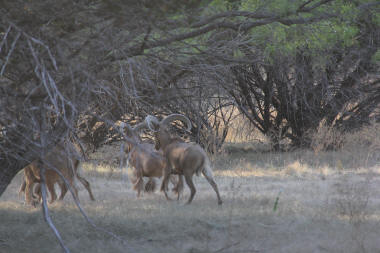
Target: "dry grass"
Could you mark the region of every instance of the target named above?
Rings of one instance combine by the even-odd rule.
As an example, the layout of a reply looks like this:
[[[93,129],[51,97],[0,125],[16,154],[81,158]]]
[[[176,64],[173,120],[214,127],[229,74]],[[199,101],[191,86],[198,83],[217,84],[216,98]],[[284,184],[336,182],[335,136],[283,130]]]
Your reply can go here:
[[[172,252],[180,253],[215,252],[380,252],[380,243],[378,239],[380,215],[380,171],[379,162],[374,155],[362,157],[362,152],[314,152],[302,150],[286,153],[257,152],[252,145],[239,144],[233,147],[226,147],[226,153],[213,157],[215,175],[224,203],[222,207],[218,206],[215,194],[203,177],[195,178],[197,193],[192,204],[188,206],[182,205],[190,194],[187,189],[180,203],[166,201],[163,195],[159,192],[137,199],[131,188],[131,184],[122,180],[123,176],[117,165],[118,146],[108,147],[97,154],[97,158],[115,162],[110,165],[95,162],[83,164],[83,173],[90,182],[97,200],[93,203],[89,199],[87,193],[82,187],[79,193],[80,198],[85,210],[98,226],[104,227],[128,241],[128,246],[93,228],[83,219],[74,205],[70,196],[66,196],[64,201],[50,206],[51,214],[65,241],[72,252]],[[0,252],[60,252],[59,246],[42,217],[42,212],[40,208],[35,209],[24,206],[23,199],[16,196],[21,180],[19,174],[0,198]],[[277,196],[280,200],[274,209]]]

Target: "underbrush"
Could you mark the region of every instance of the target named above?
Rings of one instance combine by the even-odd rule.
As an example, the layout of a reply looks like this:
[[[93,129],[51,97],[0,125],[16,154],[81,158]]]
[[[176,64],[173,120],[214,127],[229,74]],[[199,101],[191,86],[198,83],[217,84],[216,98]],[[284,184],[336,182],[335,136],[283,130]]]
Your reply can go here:
[[[257,150],[255,144],[228,144],[222,153],[211,157],[216,181],[218,185],[224,202],[222,206],[218,206],[215,193],[203,177],[194,177],[197,192],[191,205],[183,205],[189,196],[187,186],[180,201],[167,202],[162,193],[145,194],[137,199],[128,179],[130,171],[119,167],[119,145],[106,147],[91,156],[89,161],[82,164],[81,173],[90,181],[96,200],[90,201],[86,191],[78,183],[80,203],[89,217],[97,226],[118,235],[123,241],[117,239],[87,223],[73,203],[71,195],[67,194],[63,202],[57,202],[49,206],[52,219],[60,232],[66,245],[73,252],[173,252],[177,253],[210,252],[378,252],[380,248],[378,239],[380,216],[380,176],[379,158],[376,154],[378,137],[372,131],[364,133],[371,142],[353,135],[347,137],[339,151],[294,150],[290,152],[263,152],[267,146],[263,142]],[[43,218],[41,209],[24,206],[22,197],[17,195],[23,174],[18,174],[0,199],[0,252],[60,252],[60,247]]]

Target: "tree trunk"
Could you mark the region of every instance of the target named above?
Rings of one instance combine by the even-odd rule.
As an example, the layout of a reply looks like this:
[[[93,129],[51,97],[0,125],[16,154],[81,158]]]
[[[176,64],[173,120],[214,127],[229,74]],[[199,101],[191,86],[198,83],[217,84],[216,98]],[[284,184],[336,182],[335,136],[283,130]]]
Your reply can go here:
[[[18,172],[24,168],[27,164],[26,162],[20,162],[12,158],[6,157],[2,154],[0,157],[0,196],[4,193],[7,187]]]

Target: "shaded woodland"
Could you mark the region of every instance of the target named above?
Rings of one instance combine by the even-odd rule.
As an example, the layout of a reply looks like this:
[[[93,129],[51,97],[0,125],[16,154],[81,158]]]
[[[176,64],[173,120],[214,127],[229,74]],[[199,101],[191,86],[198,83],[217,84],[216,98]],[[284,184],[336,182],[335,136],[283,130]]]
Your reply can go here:
[[[87,152],[92,152],[103,145],[120,139],[121,135],[116,126],[121,120],[134,124],[143,120],[148,113],[160,117],[173,113],[182,113],[192,120],[191,140],[199,143],[210,152],[218,152],[225,140],[230,124],[239,112],[257,129],[270,139],[275,150],[297,147],[309,147],[312,141],[309,134],[322,125],[344,131],[352,131],[364,125],[379,121],[380,85],[379,61],[380,57],[380,3],[375,1],[298,0],[294,1],[116,1],[18,1],[0,1],[0,194],[2,194],[15,175],[32,161],[42,156],[63,139],[72,139],[81,144]]]

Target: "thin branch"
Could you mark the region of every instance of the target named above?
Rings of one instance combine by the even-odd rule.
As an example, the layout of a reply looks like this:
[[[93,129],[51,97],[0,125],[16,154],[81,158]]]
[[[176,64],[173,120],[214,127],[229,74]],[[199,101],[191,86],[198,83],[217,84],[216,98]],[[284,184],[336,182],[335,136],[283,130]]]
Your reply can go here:
[[[201,35],[205,34],[211,31],[223,28],[226,29],[230,29],[239,32],[246,32],[252,28],[273,23],[278,22],[288,26],[296,24],[307,24],[338,16],[335,14],[331,14],[325,13],[318,16],[309,18],[286,18],[278,16],[274,16],[269,18],[252,22],[240,22],[232,23],[234,22],[223,21],[211,24],[195,30],[185,33],[174,35],[165,39],[152,41],[148,41],[144,42],[145,44],[144,49],[151,49],[163,46],[166,46],[174,42],[182,41],[191,38],[197,37]],[[137,44],[129,47],[125,49],[126,55],[130,56],[129,57],[143,54],[140,49],[141,49],[141,44]],[[119,56],[109,56],[113,60],[118,60],[125,59],[124,55]]]
[[[12,27],[13,26],[9,25],[7,30],[4,35],[2,41],[0,45],[0,53],[1,53],[3,45],[4,45],[7,40],[7,37]]]
[[[54,233],[54,234],[58,240],[61,247],[65,253],[70,253],[70,251],[65,245],[59,232],[53,223],[49,214],[49,210],[47,204],[47,198],[46,183],[46,179],[45,170],[46,172],[45,166],[40,166],[41,170],[40,169],[41,187],[42,199],[43,203],[42,204],[43,215],[45,220]]]
[[[227,12],[219,13],[210,17],[204,19],[198,22],[191,25],[191,28],[198,28],[205,25],[210,23],[215,20],[220,18],[235,17],[244,17],[256,19],[260,19],[269,18],[273,17],[273,14],[271,14],[260,12],[239,11],[238,11],[229,11]]]
[[[48,163],[46,165],[57,173],[64,182],[71,194],[75,203],[79,210],[82,215],[90,225],[94,228],[99,231],[101,231],[107,234],[121,242],[125,245],[128,246],[128,242],[115,234],[104,228],[98,226],[89,218],[79,202],[74,193],[74,192],[69,183],[62,173],[56,168],[54,166],[50,166],[52,165]],[[135,251],[130,248],[131,252],[135,252]]]
[[[222,252],[236,245],[240,244],[240,240],[239,242],[237,242],[230,244],[226,246],[221,247],[221,248],[214,251],[213,252],[213,253],[217,253]]]
[[[148,40],[149,36],[151,32],[152,31],[151,26],[149,26],[145,36],[144,35],[143,43],[141,45],[140,51],[143,52],[145,48],[145,45]]]
[[[309,0],[307,1],[297,8],[297,12],[302,10],[305,6],[314,1],[315,0]]]
[[[58,69],[55,58],[53,57],[51,53],[50,48],[41,41],[24,33],[25,36],[30,39],[37,44],[38,44],[42,46],[46,49],[55,69],[55,70],[59,70]]]
[[[124,152],[125,147],[125,143],[123,142],[120,146],[120,163],[119,167],[121,172],[123,182],[128,180],[128,176],[126,172],[125,174],[123,169],[125,166],[126,170],[129,165],[129,154],[126,160],[126,164],[124,166],[125,156],[125,150]]]
[[[153,41],[149,41],[145,42],[145,49],[150,49],[170,44],[177,41],[181,41],[190,38],[196,37],[206,33],[210,31],[215,30],[221,28],[227,28],[235,30],[239,30],[239,24],[237,24],[229,22],[218,22],[220,23],[215,23],[199,29],[189,32],[172,36],[172,37],[166,39]],[[132,56],[140,55],[142,53],[140,50],[141,46],[142,45],[138,44],[130,47],[126,49],[127,55]],[[115,59],[113,60],[124,59],[124,56],[120,57],[115,57]]]
[[[359,9],[364,10],[368,10],[368,9],[378,5],[380,5],[380,2],[379,1],[375,1],[375,2],[368,3],[364,3],[364,4],[358,6]]]
[[[304,4],[301,5],[297,10],[297,12],[310,12],[310,11],[319,7],[329,2],[335,1],[333,0],[322,0],[309,7],[307,7],[305,6],[314,1],[308,1]]]
[[[235,11],[226,11],[228,12],[219,13],[214,15],[210,17],[205,18],[191,25],[191,28],[198,28],[205,25],[210,23],[220,18],[242,17],[244,17],[254,19],[277,19],[282,17],[280,16],[271,14],[263,12]],[[335,0],[323,0],[309,7],[304,7],[307,5],[314,1],[315,0],[309,0],[304,3],[299,7],[298,7],[296,12],[294,13],[287,13],[288,16],[292,14],[295,14],[301,12],[309,12],[324,4]]]
[[[12,43],[11,48],[8,53],[6,57],[5,62],[2,67],[0,72],[0,76],[3,76],[4,71],[6,66],[7,66],[9,59],[13,52],[15,48],[17,42],[21,34],[22,33],[18,32],[15,38]]]

